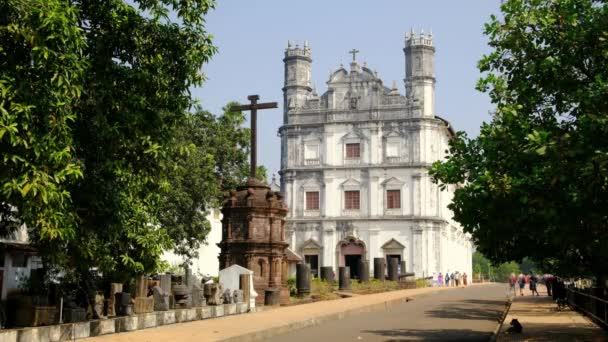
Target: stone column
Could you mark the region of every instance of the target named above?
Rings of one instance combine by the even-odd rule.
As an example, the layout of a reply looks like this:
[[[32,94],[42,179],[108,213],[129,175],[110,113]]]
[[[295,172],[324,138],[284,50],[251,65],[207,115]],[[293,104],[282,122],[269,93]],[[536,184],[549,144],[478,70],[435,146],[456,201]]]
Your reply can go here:
[[[296,285],[299,298],[300,297],[304,297],[310,295],[310,268],[305,263],[301,263],[296,265]]]
[[[350,268],[345,266],[343,266],[339,268],[339,290],[350,290]]]
[[[385,262],[384,258],[374,258],[374,278],[383,281],[385,280]]]
[[[325,281],[329,284],[333,286],[334,282],[335,282],[334,275],[333,267],[331,266],[323,266],[325,267],[321,267],[321,279]]]
[[[407,262],[404,260],[402,260],[401,263],[401,274],[403,274],[407,273]]]
[[[391,258],[389,259],[388,272],[388,280],[393,281],[397,281],[398,279],[398,259],[396,258]]]
[[[364,259],[363,259],[359,261],[358,267],[358,271],[360,278],[361,279],[359,279],[361,283],[365,283],[369,282],[369,274],[370,276],[369,267],[369,261]]]
[[[276,306],[280,305],[280,289],[276,288],[266,288],[265,291],[264,305],[267,306]]]

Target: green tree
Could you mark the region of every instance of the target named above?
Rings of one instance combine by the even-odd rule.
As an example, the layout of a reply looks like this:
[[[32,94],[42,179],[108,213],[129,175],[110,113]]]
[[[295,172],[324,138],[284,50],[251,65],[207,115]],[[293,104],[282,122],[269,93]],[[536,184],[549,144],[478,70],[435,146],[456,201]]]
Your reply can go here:
[[[493,51],[480,60],[479,68],[484,74],[477,86],[478,90],[488,93],[496,109],[491,121],[483,124],[478,137],[472,140],[462,133],[451,141],[449,160],[434,164],[431,173],[442,184],[460,184],[451,205],[455,218],[473,238],[479,250],[494,262],[521,260],[525,257],[551,266],[551,272],[582,275],[587,274],[606,275],[608,265],[608,217],[604,214],[608,201],[608,9],[607,1],[577,0],[540,1],[536,0],[508,0],[501,4],[502,18],[493,16],[484,29]]]
[[[44,1],[8,0],[0,3],[0,222],[0,235],[9,235],[21,222],[36,230],[39,239],[65,242],[73,238],[76,219],[68,186],[82,177],[82,163],[77,159],[71,126],[78,116],[77,106],[82,92],[85,72],[89,65],[84,56],[86,40],[83,30],[77,26],[80,20],[78,8],[65,1],[54,0]]]
[[[235,103],[229,103],[224,109],[223,115],[217,116],[198,107],[175,137],[176,150],[172,155],[176,166],[172,171],[170,179],[170,190],[166,193],[160,213],[161,226],[167,230],[175,244],[175,252],[189,259],[196,257],[200,245],[206,242],[206,237],[210,229],[210,225],[206,218],[210,208],[220,208],[225,192],[244,183],[249,175],[249,155],[250,129],[243,127],[245,120],[243,112],[233,112],[228,109]],[[266,169],[260,165],[257,169],[257,178],[266,181]]]
[[[40,249],[46,262],[84,271],[96,265],[103,273],[119,276],[156,270],[162,267],[160,254],[174,245],[170,235],[160,224],[160,210],[176,165],[171,155],[175,148],[173,144],[193,105],[189,89],[204,82],[201,67],[216,51],[204,26],[204,16],[214,5],[211,0],[162,0],[106,1],[10,0],[0,5],[1,73],[0,86],[1,95],[0,148],[3,153],[1,176],[2,200],[28,228],[30,237]]]

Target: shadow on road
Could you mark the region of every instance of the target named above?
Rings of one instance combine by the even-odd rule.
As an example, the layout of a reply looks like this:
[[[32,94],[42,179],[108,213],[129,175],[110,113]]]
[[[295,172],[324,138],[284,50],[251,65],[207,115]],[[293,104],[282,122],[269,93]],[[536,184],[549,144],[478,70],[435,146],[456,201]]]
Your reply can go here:
[[[444,308],[432,310],[428,310],[425,312],[426,316],[447,319],[476,320],[494,321],[499,322],[504,311],[506,302],[498,300],[486,300],[470,299],[468,300],[448,302]],[[482,304],[482,308],[478,307]]]
[[[366,333],[390,338],[385,342],[395,342],[416,340],[433,341],[487,341],[491,335],[491,333],[480,331],[476,331],[468,329],[442,329],[430,330],[408,329],[397,329],[393,330],[370,330],[362,331]]]

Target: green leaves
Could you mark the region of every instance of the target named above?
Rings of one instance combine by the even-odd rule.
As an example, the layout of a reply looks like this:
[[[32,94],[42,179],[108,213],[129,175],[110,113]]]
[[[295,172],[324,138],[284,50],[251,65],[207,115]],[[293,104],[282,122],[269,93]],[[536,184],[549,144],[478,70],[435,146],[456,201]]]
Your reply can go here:
[[[177,165],[171,156],[176,135],[194,102],[188,88],[202,83],[201,67],[216,51],[204,27],[204,16],[213,6],[213,1],[105,1],[9,0],[0,5],[0,168],[0,208],[11,215],[0,215],[0,234],[16,227],[11,222],[17,220],[26,224],[30,238],[43,252],[44,260],[65,267],[85,271],[96,265],[105,274],[123,275],[153,271],[163,264],[159,259],[164,250],[172,248],[174,242],[159,221],[163,200]],[[178,18],[166,16],[169,11],[177,12]]]
[[[608,134],[608,100],[606,84],[608,77],[608,46],[604,33],[608,24],[608,5],[603,1],[558,0],[554,1],[511,0],[502,2],[503,20],[493,16],[484,29],[493,51],[481,58],[478,66],[483,75],[476,88],[488,93],[496,109],[491,121],[482,125],[479,136],[473,140],[460,136],[451,142],[450,157],[447,161],[433,165],[432,173],[436,180],[445,184],[463,184],[456,192],[452,205],[456,218],[474,238],[480,251],[494,262],[504,262],[529,256],[552,267],[549,271],[563,274],[608,274],[608,249],[604,242],[608,240],[608,217],[604,214],[608,199]]]

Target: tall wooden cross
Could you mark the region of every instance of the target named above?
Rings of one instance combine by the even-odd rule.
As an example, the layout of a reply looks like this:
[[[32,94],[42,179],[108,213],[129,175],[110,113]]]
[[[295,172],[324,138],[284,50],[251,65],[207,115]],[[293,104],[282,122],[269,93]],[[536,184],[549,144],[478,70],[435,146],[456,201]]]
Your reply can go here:
[[[355,61],[356,55],[359,51],[360,53],[360,51],[356,49],[352,49],[352,50],[348,52],[353,55],[353,62]]]
[[[257,109],[263,109],[278,108],[278,102],[258,103],[257,102],[259,99],[259,95],[251,95],[247,98],[252,102],[248,105],[244,105],[232,106],[231,109],[233,111],[244,111],[251,110],[251,133],[250,172],[250,176],[252,179],[256,178],[257,158],[257,148],[256,144],[257,128]]]

